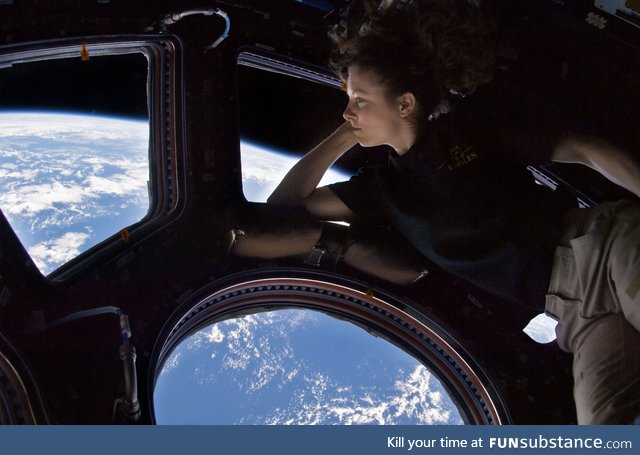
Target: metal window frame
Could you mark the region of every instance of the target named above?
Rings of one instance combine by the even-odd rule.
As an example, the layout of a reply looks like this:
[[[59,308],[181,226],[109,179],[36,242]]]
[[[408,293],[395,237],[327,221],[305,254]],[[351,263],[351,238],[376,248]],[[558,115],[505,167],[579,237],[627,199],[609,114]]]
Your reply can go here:
[[[320,271],[313,272],[299,269],[276,269],[266,271],[242,273],[212,284],[193,294],[178,308],[161,333],[153,353],[150,365],[148,404],[154,423],[153,396],[157,379],[165,362],[177,346],[185,339],[203,328],[226,319],[258,312],[289,308],[304,308],[319,311],[351,322],[378,336],[382,337],[417,358],[440,380],[459,410],[464,422],[468,424],[509,424],[511,419],[503,400],[489,376],[472,354],[460,344],[448,329],[419,310],[415,303],[397,297],[380,289],[373,289],[364,284],[342,276]]]
[[[177,217],[185,207],[185,184],[184,129],[182,125],[184,115],[182,73],[182,43],[177,37],[169,35],[119,35],[39,41],[0,46],[0,68],[9,68],[16,64],[67,58],[78,58],[84,50],[93,58],[103,56],[142,53],[149,62],[147,77],[149,124],[149,212],[141,221],[125,227],[129,236],[145,237]],[[110,236],[47,275],[46,279],[53,281],[65,281],[77,273],[117,255],[125,246],[128,240],[117,231]],[[25,256],[30,257],[17,236],[15,240],[22,246]]]

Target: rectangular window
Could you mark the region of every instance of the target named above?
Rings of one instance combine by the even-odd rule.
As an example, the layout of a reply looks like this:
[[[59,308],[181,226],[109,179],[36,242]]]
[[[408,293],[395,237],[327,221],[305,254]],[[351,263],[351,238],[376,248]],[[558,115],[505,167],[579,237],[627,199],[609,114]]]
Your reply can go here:
[[[157,204],[163,200],[152,165],[163,158],[156,149],[150,154],[150,104],[148,99],[150,75],[150,56],[143,47],[122,45],[115,48],[82,45],[81,51],[70,57],[69,51],[56,48],[23,51],[19,54],[0,56],[0,171],[0,208],[27,252],[40,271],[47,275],[110,238],[118,240],[123,229],[139,225],[157,214]]]

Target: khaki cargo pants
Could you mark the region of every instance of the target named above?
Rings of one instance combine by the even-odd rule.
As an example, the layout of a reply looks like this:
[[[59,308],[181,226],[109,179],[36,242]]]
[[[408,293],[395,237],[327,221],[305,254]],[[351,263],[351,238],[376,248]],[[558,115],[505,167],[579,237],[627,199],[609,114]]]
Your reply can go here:
[[[626,200],[598,205],[593,208],[572,210],[565,220],[563,239],[557,249],[546,305],[546,313],[558,320],[556,331],[559,348],[573,353],[574,396],[579,424],[630,424],[640,415],[640,205]]]

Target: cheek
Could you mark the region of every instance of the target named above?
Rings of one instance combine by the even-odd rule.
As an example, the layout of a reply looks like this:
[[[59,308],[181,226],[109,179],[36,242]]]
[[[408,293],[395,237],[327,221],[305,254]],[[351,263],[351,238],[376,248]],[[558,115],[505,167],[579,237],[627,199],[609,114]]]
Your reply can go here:
[[[384,125],[385,123],[383,118],[375,113],[365,111],[360,113],[359,117],[362,122],[374,128],[378,129]]]

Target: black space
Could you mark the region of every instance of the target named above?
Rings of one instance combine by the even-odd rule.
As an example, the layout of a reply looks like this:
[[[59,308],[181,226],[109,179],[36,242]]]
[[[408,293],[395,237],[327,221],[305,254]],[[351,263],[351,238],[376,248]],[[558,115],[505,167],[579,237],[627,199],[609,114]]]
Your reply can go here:
[[[239,110],[239,126],[242,137],[250,141],[257,142],[281,151],[296,153],[315,145],[326,136],[328,128],[339,126],[343,122],[342,111],[346,105],[347,97],[340,90],[301,79],[243,66],[237,66]]]
[[[11,67],[0,70],[0,110],[51,110],[141,118],[148,118],[147,93],[147,71],[148,63],[145,55],[137,53],[120,55],[91,57],[87,62],[76,58],[55,59],[16,64]]]

